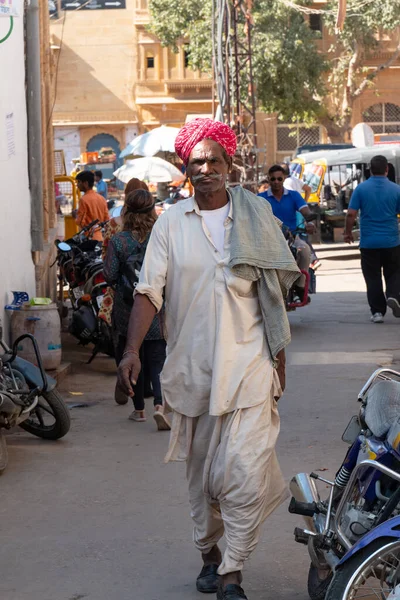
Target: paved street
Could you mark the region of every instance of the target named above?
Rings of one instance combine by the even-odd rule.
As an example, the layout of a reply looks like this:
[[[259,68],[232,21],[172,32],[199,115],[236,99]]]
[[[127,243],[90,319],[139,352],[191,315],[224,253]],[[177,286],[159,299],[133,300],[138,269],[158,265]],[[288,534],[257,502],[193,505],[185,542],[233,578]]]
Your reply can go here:
[[[65,440],[54,444],[38,440],[23,431],[9,435],[10,465],[0,481],[1,498],[0,597],[5,600],[197,600],[203,597],[195,592],[194,581],[200,566],[199,558],[191,543],[191,529],[183,464],[162,465],[169,434],[156,432],[152,420],[142,425],[128,421],[129,407],[115,406],[112,395],[115,371],[111,359],[99,358],[90,366],[83,365],[89,351],[75,352],[75,373],[62,383],[61,390],[69,403],[84,402],[88,407],[72,409],[72,430]],[[388,315],[384,325],[371,325],[358,261],[325,261],[318,275],[318,293],[310,306],[291,314],[293,342],[290,348],[287,392],[281,402],[282,431],[279,443],[279,456],[286,479],[299,471],[322,470],[325,477],[332,478],[347,449],[340,438],[350,416],[358,410],[356,395],[369,374],[379,364],[389,364],[400,356],[400,322]],[[245,569],[245,588],[250,600],[305,600],[308,563],[306,549],[293,543],[292,531],[302,518],[289,515],[283,505],[265,524],[261,542]]]

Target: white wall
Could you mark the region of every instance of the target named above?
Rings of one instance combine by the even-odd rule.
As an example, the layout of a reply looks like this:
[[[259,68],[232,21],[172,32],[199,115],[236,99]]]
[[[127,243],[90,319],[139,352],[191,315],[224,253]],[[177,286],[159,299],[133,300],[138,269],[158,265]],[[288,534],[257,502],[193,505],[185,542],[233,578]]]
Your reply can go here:
[[[63,150],[66,166],[66,171],[68,176],[73,171],[75,166],[71,159],[80,158],[80,136],[79,127],[54,127],[54,150]]]
[[[30,296],[35,295],[35,284],[34,267],[31,255],[30,210],[30,198],[27,163],[27,122],[25,90],[24,40],[23,33],[23,15],[14,18],[14,29],[9,39],[0,45],[0,70],[1,74],[0,95],[0,318],[6,333],[9,319],[5,320],[4,306],[12,300],[11,290],[20,290],[28,292]],[[4,38],[9,28],[9,18],[0,17],[0,39]],[[11,113],[13,117],[6,119]],[[7,134],[7,120],[9,125]]]

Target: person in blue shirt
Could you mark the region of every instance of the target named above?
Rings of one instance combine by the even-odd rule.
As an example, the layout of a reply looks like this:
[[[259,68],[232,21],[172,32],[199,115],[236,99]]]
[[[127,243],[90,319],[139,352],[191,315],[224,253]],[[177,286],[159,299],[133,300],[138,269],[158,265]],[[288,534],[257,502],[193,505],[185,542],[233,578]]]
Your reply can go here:
[[[297,213],[299,212],[303,217],[308,217],[312,214],[309,207],[300,194],[296,191],[284,188],[285,175],[284,168],[280,165],[273,165],[268,172],[270,185],[269,189],[264,192],[257,194],[266,199],[271,205],[274,216],[278,218],[293,234],[297,228]],[[308,244],[297,235],[295,239],[295,246],[297,250],[297,263],[300,269],[308,272],[310,264],[311,250]],[[304,296],[305,277],[303,274],[296,283],[296,291],[302,300]],[[306,231],[312,234],[315,230],[315,225],[310,222],[306,224]]]
[[[378,155],[371,159],[370,169],[372,176],[366,181],[357,186],[351,198],[345,224],[344,241],[350,243],[354,241],[352,232],[356,218],[359,211],[361,265],[367,289],[367,298],[372,313],[371,321],[375,323],[382,323],[387,307],[391,308],[395,317],[400,317],[400,241],[397,215],[400,213],[400,186],[388,180],[389,166],[386,157]],[[382,270],[386,285],[386,297],[383,290]]]
[[[101,170],[98,170],[94,173],[96,185],[96,190],[98,194],[102,196],[107,200],[108,192],[108,188],[106,183],[103,179],[103,174]]]

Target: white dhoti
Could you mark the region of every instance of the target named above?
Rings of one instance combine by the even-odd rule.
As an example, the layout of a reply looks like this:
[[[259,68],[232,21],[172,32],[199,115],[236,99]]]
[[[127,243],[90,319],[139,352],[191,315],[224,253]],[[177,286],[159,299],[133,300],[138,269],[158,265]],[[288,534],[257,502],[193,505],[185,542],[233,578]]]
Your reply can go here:
[[[276,372],[272,388],[265,402],[251,408],[239,409],[218,417],[207,414],[192,418],[174,412],[170,447],[165,460],[186,460],[191,512],[194,523],[194,542],[197,549],[206,554],[216,544],[225,533],[227,545],[219,571],[220,575],[242,570],[244,562],[257,545],[261,526],[266,517],[287,498],[288,492],[276,457],[275,446],[280,427],[279,415],[274,397],[277,393],[277,377]]]

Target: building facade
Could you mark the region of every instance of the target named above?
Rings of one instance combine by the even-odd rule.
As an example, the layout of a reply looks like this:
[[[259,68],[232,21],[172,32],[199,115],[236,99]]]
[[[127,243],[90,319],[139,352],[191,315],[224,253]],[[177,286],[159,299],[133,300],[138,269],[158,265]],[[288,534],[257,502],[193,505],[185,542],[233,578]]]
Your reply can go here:
[[[53,115],[53,122],[55,129],[55,148],[64,150],[69,168],[72,169],[71,159],[79,156],[81,152],[98,150],[103,146],[112,146],[118,154],[136,135],[161,124],[179,126],[184,123],[188,114],[211,114],[211,82],[209,77],[193,71],[188,66],[184,46],[177,55],[162,47],[158,39],[147,31],[146,25],[150,22],[146,0],[126,0],[126,8],[110,10],[74,10],[61,12],[59,17],[51,20],[53,68],[56,73],[56,98]]]
[[[400,102],[399,98],[400,90],[400,56],[390,67],[380,72],[374,81],[374,85],[366,89],[354,103],[352,115],[352,127],[363,121],[369,123],[376,134],[400,133]],[[325,143],[330,141],[323,126],[306,127],[302,124],[281,123],[275,115],[274,134],[271,145],[269,159],[274,156],[278,160],[282,160],[293,153],[297,146],[309,144]],[[367,60],[364,66],[368,69],[373,69],[389,60],[400,43],[400,30],[389,35],[382,33],[380,49],[374,56]],[[323,16],[319,14],[308,15],[309,24],[312,29],[320,33],[320,39],[317,43],[320,52],[327,56],[333,40],[323,22]],[[326,6],[324,2],[314,2],[315,7],[323,10]]]
[[[96,150],[105,145],[110,145],[118,152],[138,134],[162,124],[180,126],[195,115],[213,115],[212,84],[210,76],[193,70],[188,66],[188,54],[183,43],[176,54],[162,46],[159,40],[148,31],[149,19],[148,0],[126,0],[126,8],[115,10],[72,10],[61,12],[59,17],[51,21],[53,64],[56,75],[56,98],[53,115],[56,149],[64,149],[70,168],[72,158],[79,156],[80,152]],[[312,127],[279,121],[278,116],[259,113],[257,117],[258,144],[263,162],[267,164],[289,157],[297,146],[329,141],[324,127],[317,125]],[[374,128],[384,133],[392,127],[390,119],[397,119],[398,103],[400,60],[376,78],[376,86],[366,91],[356,102],[353,115],[353,125],[365,119],[372,123]],[[310,27],[321,32],[321,38],[318,42],[320,51],[326,54],[331,42],[320,15],[310,15]],[[366,65],[372,67],[384,61],[398,42],[396,36],[389,36],[384,42],[384,50]]]

